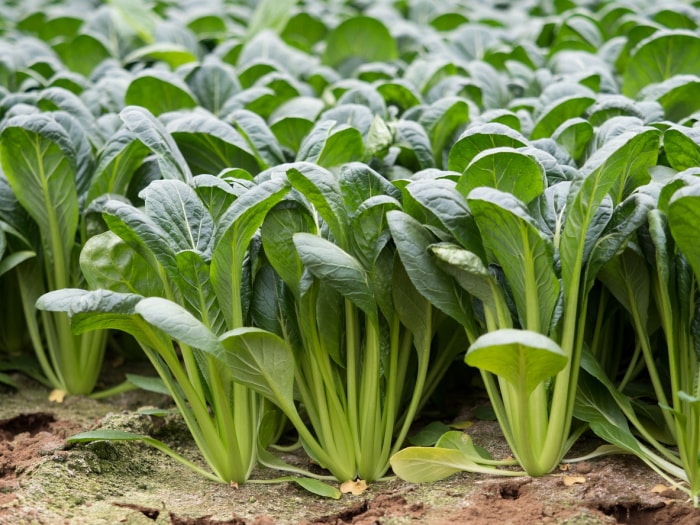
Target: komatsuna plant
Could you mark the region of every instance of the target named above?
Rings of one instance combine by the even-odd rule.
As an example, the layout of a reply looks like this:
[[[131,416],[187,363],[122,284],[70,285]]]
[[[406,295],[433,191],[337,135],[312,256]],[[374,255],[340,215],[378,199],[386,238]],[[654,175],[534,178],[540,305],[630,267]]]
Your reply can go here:
[[[491,165],[497,170],[478,187],[470,189],[468,167],[452,191],[469,190],[461,197],[444,198],[448,181],[430,186],[424,180],[406,186],[415,199],[454,240],[424,245],[442,269],[454,278],[454,284],[469,293],[480,305],[479,326],[462,321],[472,342],[464,361],[480,369],[499,423],[518,463],[531,475],[543,475],[555,468],[584,427],[572,427],[581,355],[585,345],[587,298],[598,268],[617,251],[643,222],[648,205],[631,195],[629,204],[609,195],[614,188],[625,188],[625,177],[630,178],[656,161],[660,132],[649,127],[639,133],[620,135],[591,157],[573,182],[558,182],[539,194],[532,194],[533,184],[522,184],[522,177],[529,176],[542,188],[543,172],[524,168],[514,182],[507,171],[499,172],[496,158]],[[415,252],[418,235],[405,233],[408,229],[420,230],[421,224],[400,212],[390,212],[389,224],[404,262]],[[468,320],[448,285],[418,288],[437,305]],[[452,205],[462,222],[447,217],[446,205]],[[408,271],[417,287],[422,271]],[[478,231],[478,242],[463,233]]]
[[[263,398],[250,389],[234,381],[222,345],[208,345],[229,329],[241,329],[248,321],[248,301],[255,273],[255,253],[247,248],[265,214],[289,190],[285,179],[269,180],[258,185],[249,180],[225,180],[209,175],[199,175],[189,184],[176,180],[154,181],[140,194],[145,203],[143,210],[121,200],[108,200],[102,207],[102,215],[110,230],[91,239],[81,253],[81,267],[93,291],[74,289],[59,290],[42,296],[37,303],[42,310],[69,314],[75,333],[89,333],[97,329],[115,329],[127,332],[136,339],[155,368],[164,386],[173,398],[210,470],[202,469],[151,437],[118,432],[100,431],[84,433],[70,439],[74,442],[107,439],[140,439],[160,449],[214,481],[244,483],[256,464],[259,439],[265,446],[279,434],[279,417],[269,413],[271,408]],[[264,433],[260,430],[267,417]]]
[[[54,388],[70,394],[87,394],[93,391],[101,367],[106,340],[106,332],[98,331],[79,336],[71,334],[69,321],[64,314],[35,311],[34,302],[44,291],[83,286],[84,282],[77,266],[77,254],[86,240],[85,216],[80,208],[79,197],[86,190],[93,167],[92,157],[84,153],[90,150],[86,135],[76,120],[67,113],[59,111],[13,117],[5,122],[0,133],[0,160],[3,174],[19,203],[32,220],[11,221],[21,218],[16,214],[6,219],[26,245],[36,256],[15,267],[28,332],[43,373]]]
[[[267,281],[268,298],[260,297],[253,311],[255,321],[269,332],[247,329],[232,331],[221,338],[229,356],[239,364],[233,368],[236,379],[265,395],[279,406],[295,427],[308,454],[339,481],[375,481],[387,473],[390,457],[401,447],[415,415],[446,370],[465,340],[452,321],[416,292],[394,250],[385,220],[386,211],[399,208],[399,190],[367,166],[359,163],[344,164],[336,174],[313,164],[297,163],[284,168],[296,194],[268,213],[261,230],[264,254],[274,272],[259,276]],[[308,421],[303,420],[295,404],[295,395],[299,400]]]

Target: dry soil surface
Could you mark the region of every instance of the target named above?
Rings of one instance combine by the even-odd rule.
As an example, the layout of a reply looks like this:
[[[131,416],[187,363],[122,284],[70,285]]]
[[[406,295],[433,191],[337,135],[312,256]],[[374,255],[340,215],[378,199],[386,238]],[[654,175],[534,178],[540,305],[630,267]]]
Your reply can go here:
[[[683,525],[700,524],[700,512],[689,505],[683,493],[662,487],[662,480],[632,456],[611,456],[562,466],[559,471],[540,478],[498,478],[464,473],[433,484],[409,484],[396,479],[372,484],[366,492],[357,496],[344,495],[340,500],[329,500],[308,494],[293,484],[247,484],[237,488],[205,480],[157,451],[140,443],[94,443],[66,447],[65,438],[77,432],[95,428],[120,428],[149,434],[164,440],[180,452],[197,461],[197,452],[179,418],[159,418],[135,413],[140,406],[168,406],[166,397],[134,391],[102,402],[82,397],[70,397],[60,404],[48,401],[49,390],[19,377],[20,390],[0,390],[0,524],[100,525],[105,524],[241,525],[324,524],[426,524],[475,525],[586,524]],[[489,450],[495,457],[505,457],[509,454],[495,422],[475,421],[468,431],[475,441]],[[592,438],[583,438],[577,445],[577,452],[585,453],[600,444]],[[271,477],[271,471],[255,471],[254,478]],[[473,413],[468,406],[461,415],[468,417]]]

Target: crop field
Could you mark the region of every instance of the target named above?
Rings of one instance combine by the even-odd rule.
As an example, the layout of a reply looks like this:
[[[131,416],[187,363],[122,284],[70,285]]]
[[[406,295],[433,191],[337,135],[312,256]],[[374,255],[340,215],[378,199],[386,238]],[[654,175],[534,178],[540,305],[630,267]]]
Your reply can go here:
[[[700,1],[600,0],[354,0],[5,0],[0,7],[0,419],[0,523],[168,523],[562,523],[700,523]],[[236,500],[236,508],[166,511],[124,497],[182,476],[205,494]],[[93,476],[145,477],[162,460],[161,476],[129,490],[87,488]],[[426,489],[468,494],[488,482],[496,500],[431,503]],[[540,508],[554,481],[592,501],[580,513],[572,492]],[[41,479],[67,479],[79,472],[79,496],[54,492]],[[528,516],[492,503],[519,499],[532,486]],[[592,484],[608,469],[621,474],[604,499]],[[300,503],[295,511],[275,505],[275,490]],[[80,513],[108,500],[111,510]],[[630,489],[623,501],[612,493]]]

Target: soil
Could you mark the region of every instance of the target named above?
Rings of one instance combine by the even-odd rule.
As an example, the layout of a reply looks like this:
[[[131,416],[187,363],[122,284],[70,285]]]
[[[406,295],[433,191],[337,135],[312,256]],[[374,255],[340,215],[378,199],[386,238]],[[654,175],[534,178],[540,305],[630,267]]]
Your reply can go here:
[[[169,407],[166,396],[135,391],[99,401],[82,397],[69,397],[61,404],[49,401],[49,390],[27,379],[18,376],[19,390],[0,390],[0,524],[35,525],[92,525],[115,524],[144,525],[284,525],[463,524],[480,525],[583,524],[686,525],[700,524],[700,510],[693,509],[682,492],[664,488],[662,480],[633,456],[610,456],[561,466],[559,471],[540,478],[498,478],[464,473],[431,484],[410,484],[397,479],[374,483],[360,496],[345,495],[338,501],[313,496],[290,483],[268,484],[249,483],[238,488],[210,482],[142,443],[97,443],[66,446],[66,437],[83,430],[98,428],[126,429],[156,436],[196,462],[198,454],[181,421],[174,415],[164,419],[137,413],[138,407]],[[496,458],[509,455],[496,422],[475,420],[468,430],[474,441],[488,449]],[[593,437],[583,437],[573,453],[588,453],[599,444]],[[271,477],[271,471],[256,470],[252,478]],[[460,417],[473,418],[473,409],[467,406]]]

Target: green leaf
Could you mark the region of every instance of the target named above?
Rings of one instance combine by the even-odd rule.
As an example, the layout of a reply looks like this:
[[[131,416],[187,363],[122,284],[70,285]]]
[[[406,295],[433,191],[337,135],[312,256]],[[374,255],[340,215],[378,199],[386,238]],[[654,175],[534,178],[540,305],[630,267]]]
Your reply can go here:
[[[292,350],[285,341],[276,335],[259,329],[246,327],[235,329],[224,334],[220,338],[220,342],[226,350],[226,362],[229,370],[235,380],[268,398],[281,408],[285,414],[296,413],[294,406],[293,389],[295,364]]]
[[[395,41],[387,29],[378,19],[365,16],[357,16],[343,21],[328,34],[326,41],[326,47],[322,59],[324,64],[332,66],[344,75],[349,75],[361,64],[372,62],[391,61],[398,57],[397,46]]]
[[[339,499],[342,494],[337,488],[326,483],[320,480],[313,479],[302,477],[290,477],[288,480],[293,482],[310,492],[319,496],[335,499]]]
[[[527,141],[521,134],[504,125],[495,123],[487,124],[470,128],[462,134],[450,150],[448,162],[448,169],[452,171],[463,172],[468,165],[478,153],[492,148],[503,147],[517,148],[527,146]]]
[[[655,100],[659,102],[664,109],[666,118],[672,122],[678,122],[700,109],[700,101],[696,95],[697,91],[700,87],[700,77],[693,75],[677,75],[658,84],[653,84],[648,86],[639,93],[638,97],[647,100]]]
[[[192,71],[185,79],[189,88],[201,106],[205,108],[215,115],[219,116],[229,99],[242,91],[242,87],[238,79],[234,68],[214,55],[209,53],[204,59],[201,64]]]
[[[698,166],[700,166],[700,134],[693,128],[678,127],[674,126],[665,131],[663,137],[664,150],[670,166],[676,170],[681,171]]]
[[[69,40],[57,43],[53,47],[65,65],[70,70],[88,77],[99,64],[112,57],[112,53],[101,39],[93,35],[86,33],[82,33]]]
[[[680,189],[676,192],[669,203],[668,218],[671,233],[676,243],[688,260],[697,278],[700,278],[700,246],[697,241],[698,227],[700,219],[700,187],[697,183]]]
[[[254,174],[259,171],[259,164],[247,141],[233,128],[224,122],[213,117],[201,114],[188,114],[172,120],[168,124],[167,129],[194,174],[217,174],[224,170],[234,166]]]
[[[676,75],[685,74],[700,75],[700,65],[695,58],[700,52],[700,37],[691,32],[678,30],[674,31],[658,31],[648,38],[639,43],[633,52],[624,70],[622,85],[622,93],[630,97],[635,97],[646,85],[662,82]]]
[[[99,154],[97,167],[91,181],[86,201],[88,204],[98,197],[110,193],[124,195],[127,191],[132,178],[137,169],[150,151],[129,129],[123,129],[111,136]]]
[[[501,329],[481,335],[469,348],[464,361],[469,365],[494,374],[502,378],[512,385],[520,395],[529,396],[537,386],[547,379],[555,375],[566,366],[568,358],[562,349],[552,340],[544,335],[526,330],[506,329]]]
[[[297,0],[261,0],[256,6],[248,23],[248,28],[246,38],[249,39],[260,32],[264,29],[270,29],[278,33],[282,31],[291,15],[293,9],[297,3]]]
[[[296,297],[299,297],[303,269],[303,265],[294,245],[293,234],[299,232],[315,232],[315,226],[312,218],[309,213],[297,206],[291,204],[287,206],[279,206],[271,210],[267,215],[261,227],[262,241],[266,256],[274,268]]]
[[[433,156],[435,158],[437,167],[441,168],[445,162],[446,151],[448,150],[449,142],[455,134],[465,123],[469,121],[469,106],[463,99],[456,97],[446,97],[440,99],[428,107],[421,115],[419,123],[425,127],[431,142]]]
[[[403,201],[404,211],[424,224],[448,231],[463,248],[470,250],[485,258],[482,242],[477,226],[467,204],[466,198],[456,190],[455,183],[447,178],[414,180],[404,188],[404,196]]]
[[[47,277],[52,288],[70,287],[71,251],[72,242],[66,244],[67,240],[75,239],[79,218],[78,196],[75,184],[76,154],[71,141],[64,128],[48,114],[13,117],[7,122],[0,136],[0,161],[4,172],[19,202],[38,225],[45,251],[44,255],[50,262],[53,273]]]
[[[457,182],[456,189],[466,197],[472,189],[482,186],[486,186],[510,193],[524,203],[528,203],[541,194],[544,190],[545,172],[541,164],[533,157],[509,147],[501,147],[487,150],[476,155],[466,168]]]
[[[140,47],[129,54],[122,60],[127,63],[150,61],[159,61],[167,63],[173,70],[183,65],[197,61],[197,56],[185,46],[181,44],[168,42],[158,42],[152,44]]]
[[[134,293],[146,296],[164,295],[165,291],[159,273],[151,265],[123,240],[112,232],[108,231],[91,237],[86,243],[80,253],[80,267],[91,289],[105,289],[117,292]]]
[[[570,284],[581,277],[578,273],[586,262],[595,239],[580,234],[588,231],[596,218],[599,206],[608,193],[615,188],[618,202],[641,182],[641,179],[649,177],[647,169],[655,163],[658,155],[660,134],[658,130],[646,129],[638,133],[625,133],[610,141],[590,157],[580,171],[583,180],[578,188],[573,188],[567,203],[567,212],[559,244],[564,287],[568,292]]]
[[[430,446],[435,445],[444,434],[450,430],[450,427],[443,423],[438,421],[435,421],[430,423],[413,435],[409,436],[408,440],[412,445],[419,446]]]
[[[636,250],[630,246],[603,266],[597,275],[598,279],[603,282],[620,304],[630,313],[638,312],[642,326],[646,329],[649,305],[651,285],[648,266],[644,257]]]
[[[490,252],[489,258],[495,259],[502,267],[512,291],[522,326],[529,329],[543,333],[548,333],[558,299],[560,287],[558,279],[554,271],[554,249],[550,240],[542,234],[522,203],[509,194],[488,188],[476,188],[470,194],[467,200],[481,233],[485,248]]]
[[[164,395],[170,396],[171,394],[162,379],[158,377],[137,375],[138,374],[126,374],[126,378],[127,382],[145,391],[157,393]]]
[[[563,123],[569,119],[580,117],[585,111],[596,100],[591,97],[581,97],[576,95],[558,99],[552,103],[548,104],[541,112],[530,135],[531,140],[551,137],[555,130]]]
[[[192,187],[178,180],[155,180],[139,194],[145,202],[145,212],[166,234],[168,243],[173,251],[193,250],[205,257],[210,257],[212,252],[214,240],[214,221]]]
[[[551,134],[551,138],[566,149],[573,159],[578,161],[583,155],[594,134],[594,128],[588,121],[581,118],[572,118],[561,123]]]
[[[483,302],[485,306],[495,313],[498,304],[505,305],[505,298],[501,291],[501,287],[479,256],[453,243],[442,242],[430,246],[430,251],[440,263],[441,268],[454,277],[458,284],[469,293]]]
[[[143,299],[135,305],[134,312],[141,316],[147,323],[161,330],[176,341],[201,350],[216,358],[222,363],[227,363],[227,357],[224,348],[215,334],[197,318],[178,304],[160,297],[149,297]]]
[[[243,322],[243,307],[241,303],[241,290],[243,266],[249,244],[253,236],[263,222],[267,212],[284,197],[289,188],[286,180],[274,179],[255,186],[236,200],[222,216],[219,222],[211,265],[210,276],[223,314],[229,327],[240,327]]]
[[[299,191],[312,204],[331,230],[339,246],[343,247],[347,244],[349,216],[342,195],[338,178],[328,170],[309,163],[296,163],[288,166],[287,175],[293,187]]]
[[[197,103],[186,84],[173,75],[169,75],[162,71],[155,72],[145,71],[132,80],[124,96],[124,101],[126,105],[142,106],[157,116],[170,111],[196,107]]]
[[[331,242],[312,234],[300,232],[293,235],[293,239],[301,260],[308,270],[319,279],[327,283],[365,312],[376,323],[378,319],[377,305],[374,296],[368,273],[361,265],[358,260]]]
[[[137,106],[129,106],[120,111],[120,117],[128,129],[147,147],[155,154],[163,178],[170,179],[177,179],[188,182],[192,176],[186,161],[173,139],[162,124],[147,109]]]
[[[443,271],[429,253],[428,247],[435,243],[436,239],[417,221],[405,213],[396,210],[387,212],[387,219],[393,239],[397,247],[399,255],[409,277],[418,291],[439,309],[446,313],[464,325],[470,326],[474,323],[467,310],[466,298],[455,285],[452,277]]]
[[[265,168],[269,166],[275,166],[285,162],[285,157],[276,138],[264,120],[258,115],[248,110],[240,109],[231,113],[228,118],[239,133],[245,138],[253,152],[255,153],[261,168]]]

